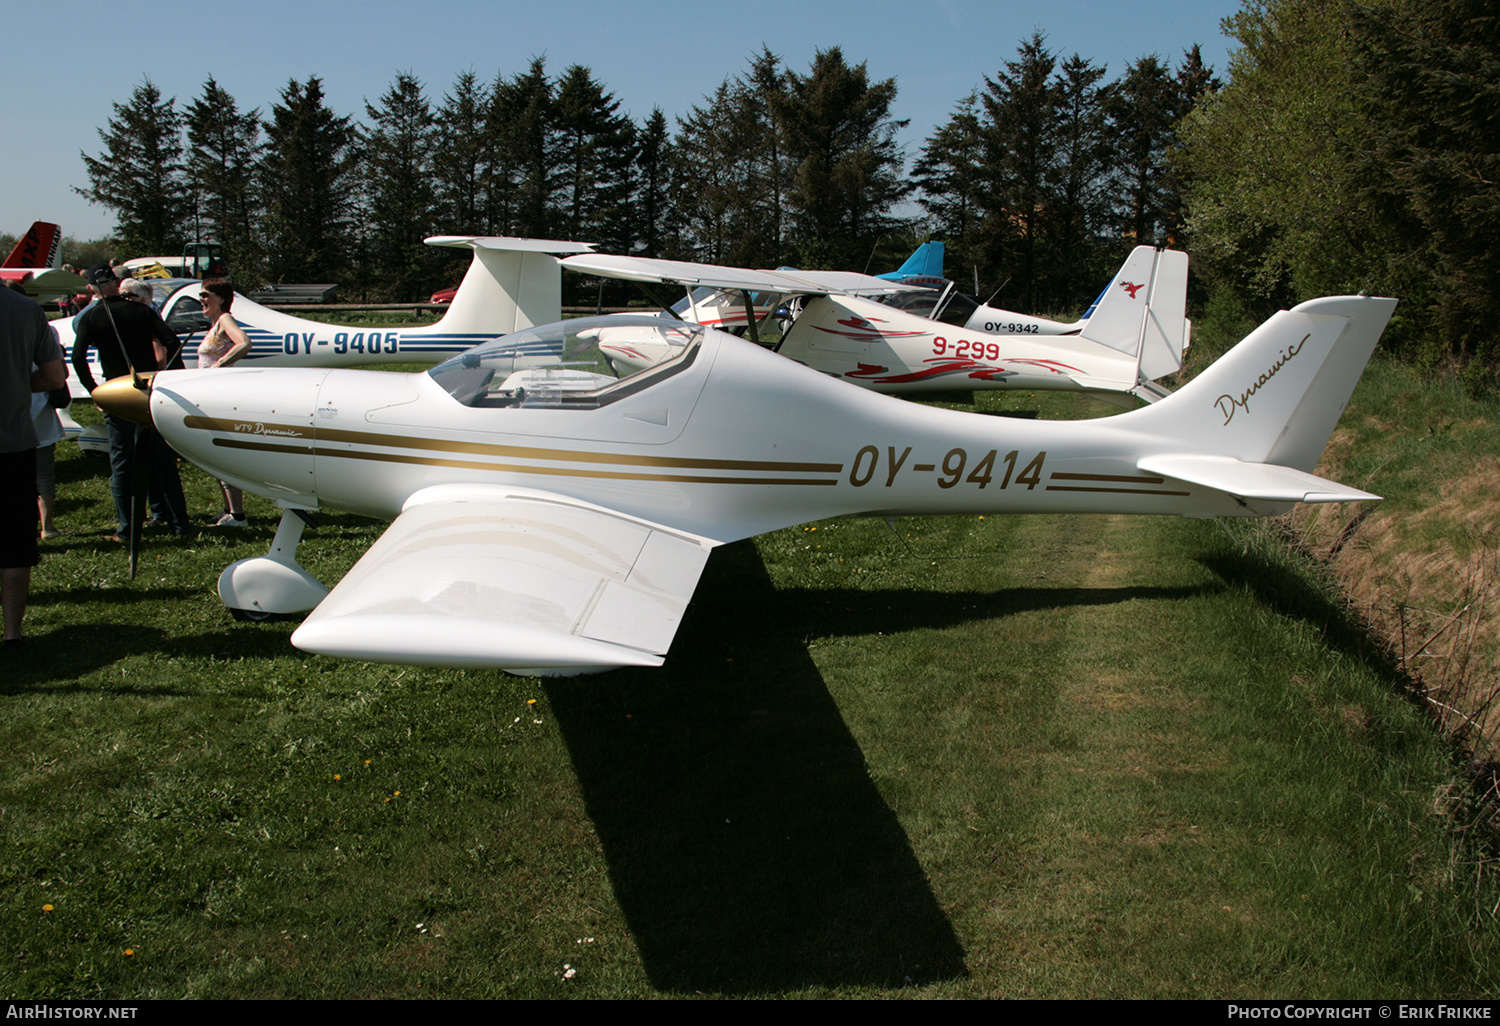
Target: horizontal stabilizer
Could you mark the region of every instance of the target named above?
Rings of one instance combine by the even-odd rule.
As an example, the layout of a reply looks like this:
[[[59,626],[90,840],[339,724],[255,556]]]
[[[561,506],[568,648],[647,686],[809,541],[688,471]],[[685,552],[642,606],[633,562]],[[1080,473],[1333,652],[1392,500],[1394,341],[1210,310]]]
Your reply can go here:
[[[560,496],[483,486],[441,486],[417,492],[384,534],[293,635],[293,644],[306,651],[349,658],[414,665],[497,668],[527,674],[568,675],[627,666],[657,666],[669,647],[714,542]]]
[[[1305,502],[1312,503],[1380,500],[1379,496],[1339,484],[1293,468],[1272,464],[1248,463],[1229,457],[1198,455],[1157,455],[1140,458],[1137,463],[1139,470],[1206,487],[1245,499],[1279,502]]]
[[[631,281],[650,282],[795,295],[878,293],[903,291],[904,285],[855,272],[790,270],[757,270],[678,261],[590,253],[563,259],[562,265],[572,271]]]
[[[561,320],[561,274],[557,255],[587,253],[594,247],[588,243],[492,236],[434,236],[423,240],[429,245],[473,250],[471,263],[444,317],[431,330],[430,335],[505,334]]]
[[[440,247],[463,248],[470,247],[494,251],[557,254],[573,254],[592,252],[595,244],[578,242],[495,236],[486,237],[476,236],[433,236],[423,240],[427,245]]]

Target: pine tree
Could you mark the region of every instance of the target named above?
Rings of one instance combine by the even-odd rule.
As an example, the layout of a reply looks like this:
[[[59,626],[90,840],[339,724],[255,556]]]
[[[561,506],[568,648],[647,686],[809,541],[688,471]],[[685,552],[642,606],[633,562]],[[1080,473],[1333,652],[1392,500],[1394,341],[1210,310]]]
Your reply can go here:
[[[991,273],[1011,285],[1012,302],[1025,312],[1035,309],[1039,292],[1039,254],[1052,201],[1051,186],[1057,159],[1057,87],[1052,78],[1056,60],[1039,32],[1020,47],[1017,60],[1008,62],[994,80],[986,77],[981,128],[984,145],[985,201],[984,246]]]
[[[233,97],[210,76],[204,85],[202,95],[187,107],[184,119],[189,147],[185,170],[194,204],[194,236],[199,240],[215,239],[225,246],[238,277],[244,281],[257,280],[263,275],[263,248],[260,241],[258,222],[259,201],[255,189],[255,172],[262,148],[262,127],[258,108],[241,114]]]
[[[594,79],[588,68],[576,64],[567,69],[558,84],[555,101],[558,163],[560,183],[556,224],[561,234],[568,239],[594,242],[608,252],[629,253],[634,247],[635,235],[632,206],[633,172],[637,143],[634,121],[619,112],[620,102]]]
[[[949,271],[956,279],[963,276],[963,268],[978,269],[983,260],[979,228],[984,216],[983,164],[984,148],[978,111],[978,94],[972,93],[957,104],[949,120],[928,137],[913,171],[913,179],[923,193],[919,203],[928,213],[928,228],[934,238],[944,241]]]
[[[266,205],[269,273],[274,281],[336,281],[349,268],[355,199],[351,173],[357,156],[356,131],[349,116],[337,117],[324,105],[321,79],[312,75],[305,85],[292,79],[281,93],[281,103],[273,105],[267,129],[268,142],[260,168]]]
[[[731,82],[726,79],[703,106],[693,106],[687,115],[678,118],[678,131],[671,149],[673,206],[681,215],[683,227],[682,250],[674,255],[714,263],[729,263],[735,238],[742,242],[744,235],[732,230],[744,207],[745,168],[731,157],[735,141]]]
[[[493,159],[485,130],[485,111],[489,104],[488,90],[478,82],[473,70],[460,73],[451,93],[444,96],[443,103],[436,113],[437,144],[433,156],[433,178],[437,208],[435,217],[438,230],[445,234],[483,234],[489,229],[484,210],[484,184],[487,166]]]
[[[1127,66],[1126,73],[1110,92],[1106,104],[1116,165],[1115,188],[1118,231],[1133,244],[1165,245],[1168,232],[1169,202],[1162,186],[1166,169],[1166,155],[1174,136],[1176,86],[1168,70],[1158,57],[1150,54]]]
[[[393,299],[415,301],[432,290],[437,262],[436,253],[421,241],[434,231],[436,205],[432,165],[436,139],[433,116],[421,82],[409,73],[401,73],[376,106],[366,102],[366,115],[375,126],[365,134],[363,165],[369,198],[368,231],[371,268],[377,288]]]
[[[1165,238],[1166,245],[1179,249],[1186,243],[1187,229],[1186,198],[1190,188],[1188,171],[1178,158],[1181,150],[1180,133],[1186,119],[1204,99],[1213,95],[1222,85],[1202,59],[1200,47],[1196,44],[1186,51],[1176,71],[1175,88],[1172,99],[1172,137],[1169,147],[1165,172],[1162,182]]]
[[[871,84],[865,63],[848,66],[839,47],[816,52],[809,74],[787,73],[782,90],[772,96],[770,106],[783,140],[789,166],[794,169],[787,198],[794,256],[802,267],[863,267],[876,241],[902,227],[890,211],[910,189],[902,177],[903,159],[895,134],[907,123],[889,118],[897,90],[894,78]]]
[[[157,87],[147,77],[124,104],[114,104],[110,127],[98,131],[105,148],[98,158],[81,153],[90,182],[89,190],[75,189],[81,196],[116,211],[118,240],[122,252],[135,255],[168,255],[180,252],[185,239],[189,203],[182,163],[181,116],[175,111],[175,99],[163,100]]]
[[[1047,226],[1047,258],[1039,295],[1051,309],[1065,309],[1088,299],[1097,288],[1112,252],[1099,238],[1108,214],[1107,172],[1111,155],[1105,135],[1104,90],[1097,84],[1106,71],[1075,53],[1061,65],[1055,77],[1056,156],[1048,177],[1051,196]]]
[[[653,110],[639,133],[636,167],[637,190],[636,199],[638,246],[639,255],[651,258],[662,256],[675,232],[675,220],[670,206],[671,186],[671,143],[665,116],[658,106]]]
[[[510,79],[498,78],[492,92],[485,133],[498,158],[489,172],[487,184],[493,231],[503,234],[540,238],[554,237],[555,197],[560,182],[557,167],[557,136],[553,126],[555,103],[553,85],[546,73],[545,58],[535,58],[527,71]]]
[[[778,57],[765,49],[753,59],[749,74],[725,80],[703,106],[694,106],[686,117],[678,117],[679,129],[673,145],[674,193],[686,243],[698,259],[745,266],[776,266],[791,257],[786,240],[786,193],[789,174],[783,131],[775,111],[786,84]]]

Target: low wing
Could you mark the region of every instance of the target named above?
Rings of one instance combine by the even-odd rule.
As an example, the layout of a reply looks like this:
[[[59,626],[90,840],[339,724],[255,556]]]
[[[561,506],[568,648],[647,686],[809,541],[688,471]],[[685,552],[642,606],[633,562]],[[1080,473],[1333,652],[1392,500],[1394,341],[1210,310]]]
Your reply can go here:
[[[632,281],[678,284],[690,287],[703,286],[719,289],[777,293],[785,295],[859,294],[903,291],[903,286],[876,277],[853,272],[789,270],[756,270],[686,262],[590,253],[561,260],[563,267],[579,272]]]
[[[1158,455],[1141,458],[1136,464],[1140,470],[1206,487],[1248,500],[1319,503],[1380,500],[1378,496],[1289,467],[1272,464],[1248,463],[1229,457],[1194,455]]]
[[[622,667],[661,665],[715,541],[548,493],[481,486],[437,486],[415,494],[386,532],[294,633],[292,643],[306,651],[348,658],[419,665],[499,668],[521,674],[568,675]]]

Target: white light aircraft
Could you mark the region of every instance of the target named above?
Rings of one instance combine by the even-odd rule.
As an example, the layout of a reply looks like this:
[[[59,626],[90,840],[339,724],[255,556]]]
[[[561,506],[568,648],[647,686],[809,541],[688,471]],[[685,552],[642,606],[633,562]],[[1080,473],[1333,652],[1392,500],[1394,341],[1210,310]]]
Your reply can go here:
[[[62,235],[58,224],[37,221],[32,224],[0,265],[0,280],[20,282],[30,296],[39,299],[50,299],[63,295],[81,294],[87,291],[87,284],[83,276],[61,269],[60,246]]]
[[[1395,300],[1342,296],[1315,300],[1275,315],[1191,382],[1154,405],[1102,419],[1064,422],[998,418],[907,403],[841,383],[716,329],[663,318],[641,318],[630,326],[655,331],[674,356],[617,378],[592,343],[603,317],[538,327],[479,347],[423,373],[253,368],[160,372],[150,386],[117,378],[94,395],[109,410],[154,423],[173,448],[214,476],[275,501],[285,510],[271,552],[226,568],[218,588],[229,608],[258,616],[312,612],[291,638],[303,650],[354,659],[436,666],[495,667],[516,673],[558,675],[661,664],[713,547],[782,527],[835,516],[1071,512],[1244,516],[1280,514],[1296,503],[1378,499],[1311,473],[1392,311]],[[331,593],[295,561],[305,512],[329,506],[395,520]],[[558,365],[526,370],[521,356],[541,347],[562,355]]]
[[[245,365],[315,367],[439,362],[482,343],[534,325],[561,320],[561,275],[555,254],[587,253],[592,244],[502,237],[438,236],[425,240],[429,245],[473,249],[470,266],[445,316],[430,325],[385,329],[336,325],[313,321],[272,310],[236,293],[231,311],[253,344],[241,362]],[[209,329],[199,298],[202,282],[190,279],[168,279],[159,313],[184,342],[183,356],[186,366],[196,367],[197,347]],[[55,323],[65,352],[71,353],[74,336],[71,320]],[[82,385],[69,378],[74,398],[88,398]],[[97,380],[97,355],[91,354]]]
[[[684,285],[695,295],[704,288],[758,297],[758,309],[767,293],[805,297],[800,313],[772,348],[780,354],[815,369],[877,391],[895,393],[984,388],[1086,391],[1129,406],[1128,393],[1153,402],[1169,392],[1155,380],[1179,370],[1190,333],[1185,313],[1188,258],[1184,252],[1137,247],[1083,321],[1071,324],[992,308],[958,293],[950,281],[944,290],[913,288],[896,282],[852,273],[754,270],[590,253],[563,259],[564,268],[628,280]],[[606,331],[599,341],[611,358],[628,365],[646,365],[667,352],[627,332]]]

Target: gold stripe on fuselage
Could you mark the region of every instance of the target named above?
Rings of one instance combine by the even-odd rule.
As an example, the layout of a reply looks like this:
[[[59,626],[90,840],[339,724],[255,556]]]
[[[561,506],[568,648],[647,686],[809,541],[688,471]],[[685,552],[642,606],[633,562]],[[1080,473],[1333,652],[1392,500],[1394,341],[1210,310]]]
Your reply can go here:
[[[1145,475],[1119,475],[1055,472],[1050,475],[1051,480],[1090,482],[1101,483],[1094,485],[1046,485],[1046,491],[1135,494],[1184,497],[1191,493],[1184,491],[1171,491],[1149,488],[1132,488],[1106,487],[1103,483],[1114,483],[1148,485],[1160,485],[1165,483],[1165,478]]]
[[[787,473],[842,473],[842,463],[804,463],[653,456],[501,445],[378,433],[190,416],[183,419],[185,426],[193,429],[223,432],[232,436],[250,435],[305,439],[309,442],[335,442],[527,459],[709,470],[771,471]],[[459,462],[426,461],[441,465],[489,467],[494,465]],[[647,476],[639,479],[656,480],[688,480],[687,478]],[[319,449],[319,455],[346,455]],[[216,439],[215,444],[225,444],[226,440]],[[735,478],[723,481],[741,481]]]
[[[385,463],[451,467],[483,471],[626,480],[714,484],[805,485],[832,486],[838,483],[837,479],[733,477],[594,470],[581,468],[507,464],[350,450],[336,451],[322,449],[315,452],[316,457],[361,460]],[[212,443],[217,446],[244,450],[301,455],[315,454],[310,446],[294,446],[244,441],[237,438],[219,438]]]

